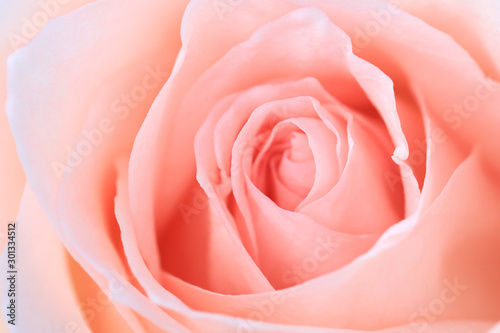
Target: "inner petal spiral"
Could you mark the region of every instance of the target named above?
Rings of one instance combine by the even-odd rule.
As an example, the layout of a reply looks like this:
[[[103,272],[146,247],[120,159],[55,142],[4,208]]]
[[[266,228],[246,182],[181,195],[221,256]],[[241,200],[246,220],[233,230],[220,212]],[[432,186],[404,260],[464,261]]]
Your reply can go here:
[[[276,135],[271,135],[268,139],[262,150],[258,152],[253,169],[253,179],[256,186],[279,206],[288,210],[294,210],[298,205],[307,195],[311,189],[314,182],[315,174],[315,167],[314,158],[309,145],[307,135],[292,124],[289,123],[280,127]]]

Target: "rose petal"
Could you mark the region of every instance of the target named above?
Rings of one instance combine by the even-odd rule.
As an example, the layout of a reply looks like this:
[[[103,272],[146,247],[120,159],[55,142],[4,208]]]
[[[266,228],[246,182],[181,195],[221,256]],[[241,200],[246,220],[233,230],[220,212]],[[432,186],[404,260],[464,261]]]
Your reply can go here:
[[[500,54],[499,26],[500,22],[497,14],[500,12],[500,4],[496,1],[492,0],[480,1],[472,3],[464,0],[415,1],[407,0],[394,0],[393,3],[401,10],[405,11],[423,20],[435,28],[448,34],[454,38],[461,46],[469,52],[474,59],[482,68],[486,75],[493,77],[498,81],[500,80],[500,65],[498,61]]]
[[[49,19],[65,14],[91,1],[92,0],[80,0],[72,1],[62,6],[54,1],[52,6],[49,6],[48,12],[42,8],[39,1],[32,0],[16,1],[17,2],[0,1],[0,35],[6,36],[0,40],[0,161],[0,189],[0,219],[3,230],[5,230],[7,221],[15,220],[26,181],[24,173],[17,154],[14,141],[5,112],[6,91],[6,68],[7,58],[10,54],[30,41]],[[3,247],[4,239],[0,239],[0,247]]]
[[[74,263],[61,243],[31,189],[27,187],[23,196],[20,212],[16,224],[16,243],[17,247],[16,266],[16,326],[9,325],[11,332],[24,332],[28,331],[47,332],[55,332],[78,329],[84,332],[89,332],[93,329],[99,330],[109,328],[110,324],[124,332],[129,332],[128,327],[124,320],[109,301],[104,293],[96,294],[87,288],[89,278],[82,270],[76,271],[70,268]],[[2,272],[11,271],[7,267],[7,250],[2,257]],[[7,294],[8,283],[2,283],[4,296]],[[78,280],[78,291],[74,290],[76,279]],[[9,298],[5,297],[3,307],[7,305]]]
[[[379,134],[384,132],[384,128],[378,124],[366,124],[355,117],[348,125],[348,134],[350,138],[350,150],[347,164],[340,180],[325,196],[301,208],[300,212],[312,217],[317,221],[337,231],[355,234],[381,234],[391,225],[399,221],[404,217],[402,209],[404,205],[404,199],[402,191],[392,191],[383,176],[385,172],[395,172],[396,167],[390,158],[391,144],[387,137]]]
[[[9,58],[10,76],[9,80],[10,90],[7,109],[22,161],[30,183],[41,200],[42,205],[59,231],[56,210],[57,189],[61,175],[60,171],[69,166],[67,186],[74,189],[75,181],[87,180],[74,178],[83,165],[92,165],[95,179],[91,173],[84,173],[91,181],[86,186],[98,183],[102,176],[112,174],[113,159],[127,152],[139,124],[155,94],[151,94],[148,99],[141,98],[142,104],[133,115],[122,121],[124,107],[113,103],[136,87],[147,84],[151,87],[152,77],[158,81],[165,80],[165,73],[172,65],[177,49],[178,42],[174,27],[180,18],[182,10],[182,2],[177,2],[173,8],[169,2],[155,2],[155,6],[145,6],[134,0],[118,6],[110,1],[99,1],[50,22],[44,30],[27,46],[21,49]],[[103,231],[101,220],[87,220],[94,226],[100,235]],[[163,8],[168,8],[172,19],[165,19]],[[67,145],[73,145],[73,155],[68,155]],[[74,151],[80,154],[79,159],[72,165],[70,161],[75,160]],[[126,133],[128,139],[119,138],[121,132]],[[80,195],[86,197],[85,193],[72,193],[73,197]],[[135,105],[131,104],[125,111],[133,109]],[[113,187],[112,182],[110,187],[104,185],[105,191]],[[126,34],[131,38],[120,38]],[[50,93],[39,93],[49,89]],[[106,157],[101,162],[98,157]],[[89,208],[90,213],[97,210]],[[141,17],[150,17],[146,21]],[[145,83],[147,73],[149,81]]]

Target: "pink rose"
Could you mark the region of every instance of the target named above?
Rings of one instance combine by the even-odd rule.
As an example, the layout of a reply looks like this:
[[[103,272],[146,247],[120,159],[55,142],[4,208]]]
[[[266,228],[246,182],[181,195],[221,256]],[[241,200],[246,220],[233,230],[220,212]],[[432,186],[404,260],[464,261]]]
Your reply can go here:
[[[25,177],[16,164],[18,155],[27,180],[16,222],[4,226],[2,269],[2,306],[6,328],[13,332],[385,332],[497,332],[493,325],[500,319],[500,156],[497,151],[500,121],[500,4],[496,2],[377,0],[194,0],[187,4],[181,1],[87,1],[49,0],[37,2],[26,0],[1,14],[14,13],[18,5],[29,10],[6,21],[3,60],[15,49],[6,67],[6,112],[12,133],[2,134],[8,176],[1,176],[8,196],[12,190],[14,199],[1,201],[10,220]]]

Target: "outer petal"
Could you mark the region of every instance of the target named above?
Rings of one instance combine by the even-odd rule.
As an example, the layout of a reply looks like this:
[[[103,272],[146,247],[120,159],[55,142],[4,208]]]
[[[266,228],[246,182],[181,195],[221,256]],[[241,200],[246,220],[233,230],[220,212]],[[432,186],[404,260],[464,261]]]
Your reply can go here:
[[[89,220],[96,233],[105,239],[103,246],[110,241],[100,205],[107,200],[103,198],[110,195],[115,183],[108,179],[101,182],[103,175],[110,175],[113,171],[113,160],[122,154],[127,154],[127,149],[154,95],[141,99],[141,107],[136,103],[126,107],[120,104],[122,96],[133,93],[133,89],[142,85],[151,87],[153,80],[157,90],[166,78],[178,48],[177,26],[182,12],[182,2],[150,1],[149,6],[137,1],[129,1],[120,4],[110,1],[101,1],[81,8],[75,12],[54,20],[27,46],[10,57],[10,71],[8,111],[22,162],[26,169],[28,180],[41,200],[42,205],[61,233],[59,217],[56,211],[57,190],[62,176],[60,170],[67,166],[64,178],[66,188],[70,188],[75,203],[87,202],[91,207],[95,202],[88,202],[86,198],[96,198],[101,203],[87,210],[100,218]],[[94,193],[74,192],[80,181],[96,191],[100,185],[104,197],[97,198]],[[90,152],[75,162],[74,152],[90,141]],[[67,245],[71,250],[84,245],[82,238]],[[62,198],[63,217],[72,214],[67,210],[71,205],[63,204],[67,198]],[[167,12],[171,19],[166,21],[164,8],[169,8]],[[78,220],[86,215],[77,214]],[[89,258],[89,254],[84,251],[83,255]],[[83,199],[74,197],[83,194]],[[144,80],[149,72],[148,82]],[[72,226],[66,225],[66,231]]]
[[[488,331],[488,333],[496,333],[500,332],[500,323],[497,324]]]
[[[410,0],[389,0],[402,10],[418,17],[439,30],[443,31],[453,37],[460,45],[466,49],[481,67],[485,74],[500,81],[500,2],[493,0],[480,0],[472,2],[465,0],[439,0],[435,1],[431,0],[416,1]]]
[[[56,1],[38,1],[34,0],[12,1],[1,0],[0,5],[0,50],[0,162],[0,217],[2,232],[6,229],[3,224],[15,219],[26,180],[21,164],[17,155],[14,141],[5,112],[6,91],[6,72],[7,58],[10,54],[30,41],[50,19],[65,14],[94,0],[74,0],[61,5]],[[4,241],[0,238],[0,248]]]
[[[16,291],[17,318],[14,326],[8,325],[10,332],[50,332],[67,329],[72,326],[77,327],[84,332],[90,332],[80,310],[78,297],[74,289],[71,273],[69,269],[67,253],[42,210],[30,188],[27,187],[23,197],[20,214],[16,223],[16,242],[17,246],[16,267],[17,272]],[[7,294],[8,285],[2,278],[2,309],[5,309],[9,301]],[[2,276],[9,270],[6,266],[7,260],[7,251],[4,249],[1,262]],[[5,310],[1,313],[5,317]]]
[[[157,64],[164,71],[170,68],[178,43],[175,33],[175,24],[179,19],[181,11],[171,11],[172,20],[165,20],[162,9],[168,7],[168,3],[151,0],[149,6],[131,0],[121,4],[110,1],[98,1],[50,22],[29,45],[21,49],[9,58],[9,98],[7,102],[7,109],[21,160],[26,169],[28,180],[37,194],[43,194],[42,204],[53,218],[57,185],[61,176],[57,166],[66,162],[68,153],[66,146],[75,143],[89,115],[95,123],[111,112],[119,113],[111,105],[114,96],[109,93],[114,88],[123,93],[129,93],[127,85],[134,82],[130,77],[121,77],[119,82],[112,82],[111,87],[105,84],[121,73],[132,72],[132,79],[136,72],[130,70],[130,66],[152,62],[153,71]],[[90,111],[97,96],[108,93],[108,98],[97,102],[104,103],[96,110]],[[160,54],[163,59],[161,63],[156,62]]]
[[[115,184],[114,164],[120,155],[128,155],[132,140],[155,94],[143,98],[126,108],[118,104],[116,109],[113,103],[120,102],[123,94],[133,94],[136,88],[141,86],[147,90],[159,89],[172,65],[179,43],[175,32],[181,15],[183,2],[150,1],[147,7],[143,2],[133,1],[118,4],[112,1],[99,1],[52,21],[31,43],[14,54],[10,59],[10,70],[8,111],[22,162],[26,169],[28,180],[67,248],[92,276],[103,289],[113,277],[113,269],[121,272],[127,268],[120,263],[122,254],[114,233],[116,226],[108,203],[112,204]],[[169,319],[130,284],[125,284],[126,292],[115,296],[117,300],[136,310],[138,306],[148,310],[147,318],[158,326],[166,328],[171,327]],[[92,148],[86,150],[85,158],[72,165],[67,149],[77,151],[90,142]],[[54,169],[54,162],[67,167],[63,175]],[[102,121],[108,122],[103,132]],[[172,20],[165,20],[166,12]],[[157,63],[162,73],[157,73]],[[76,187],[83,191],[73,191]]]

